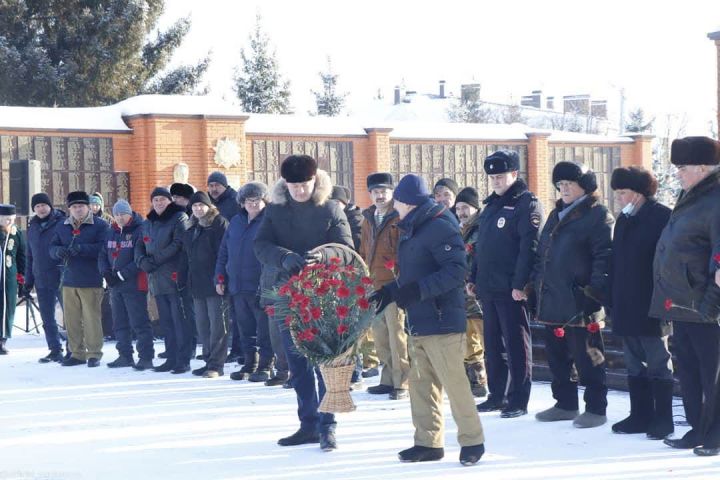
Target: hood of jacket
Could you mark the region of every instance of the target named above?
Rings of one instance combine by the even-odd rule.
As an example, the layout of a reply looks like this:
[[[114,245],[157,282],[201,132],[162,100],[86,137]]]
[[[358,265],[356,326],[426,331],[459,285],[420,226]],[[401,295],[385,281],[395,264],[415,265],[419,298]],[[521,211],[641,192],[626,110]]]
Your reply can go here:
[[[330,197],[332,192],[332,181],[328,173],[318,168],[315,178],[316,179],[315,188],[311,198],[312,202],[317,205],[324,205]],[[271,191],[271,202],[280,205],[284,205],[291,199],[288,189],[286,180],[281,178],[274,185]]]
[[[412,233],[425,223],[433,218],[442,217],[445,210],[449,210],[444,205],[436,203],[433,200],[429,199],[427,201],[419,205],[414,209],[403,219],[398,223],[398,227],[404,232],[406,236],[412,236]]]
[[[185,213],[185,208],[179,206],[174,203],[170,203],[166,209],[159,216],[153,208],[147,215],[147,219],[151,221],[158,221],[163,222],[167,221],[173,217],[176,213],[180,212]]]

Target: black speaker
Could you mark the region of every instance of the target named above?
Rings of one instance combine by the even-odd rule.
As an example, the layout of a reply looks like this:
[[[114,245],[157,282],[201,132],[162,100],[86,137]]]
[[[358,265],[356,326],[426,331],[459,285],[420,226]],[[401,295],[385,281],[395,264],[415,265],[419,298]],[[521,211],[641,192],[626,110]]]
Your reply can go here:
[[[23,216],[31,215],[31,199],[32,195],[40,191],[40,162],[35,160],[18,160],[9,162],[9,175],[10,203],[14,204],[18,215]]]

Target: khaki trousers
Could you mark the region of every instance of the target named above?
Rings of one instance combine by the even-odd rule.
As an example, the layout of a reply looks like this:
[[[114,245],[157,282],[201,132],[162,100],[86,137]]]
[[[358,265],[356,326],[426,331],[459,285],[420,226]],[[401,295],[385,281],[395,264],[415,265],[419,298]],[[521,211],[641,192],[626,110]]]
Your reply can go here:
[[[67,330],[69,347],[73,357],[79,360],[85,361],[90,358],[102,359],[103,334],[101,318],[101,305],[104,292],[102,288],[84,288],[62,287],[64,322]]]
[[[377,355],[373,333],[372,329],[369,329],[365,335],[360,341],[361,346],[360,351],[362,355],[362,365],[363,369],[375,368],[379,368],[379,360]]]
[[[379,359],[383,364],[380,384],[394,387],[396,389],[408,389],[408,380],[410,369],[407,341],[407,336],[404,325],[405,317],[404,312],[393,303],[386,307],[382,313],[375,318],[372,324],[372,329],[376,351]]]
[[[482,318],[467,318],[466,342],[465,363],[469,364],[478,363],[484,363],[484,324]]]
[[[414,445],[435,448],[444,447],[444,422],[442,410],[443,388],[447,393],[453,418],[458,428],[458,442],[460,446],[471,446],[484,443],[483,430],[463,364],[465,341],[465,333],[422,336],[411,336],[409,341],[411,362],[410,389],[411,412],[415,430]]]

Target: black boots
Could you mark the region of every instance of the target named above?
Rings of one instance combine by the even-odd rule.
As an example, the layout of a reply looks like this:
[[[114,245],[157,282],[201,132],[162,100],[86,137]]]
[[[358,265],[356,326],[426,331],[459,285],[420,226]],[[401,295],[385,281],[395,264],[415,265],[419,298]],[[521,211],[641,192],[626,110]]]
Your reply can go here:
[[[9,353],[5,346],[7,338],[0,338],[0,355],[6,355]]]
[[[484,397],[488,395],[487,384],[485,378],[485,368],[484,363],[478,362],[475,363],[465,364],[466,374],[469,380],[472,392],[474,397]]]
[[[133,359],[124,355],[120,355],[117,359],[107,364],[107,367],[111,368],[115,368],[134,367],[135,364]]]
[[[248,381],[253,382],[264,382],[268,381],[271,377],[273,364],[273,357],[268,358],[260,358],[257,368],[254,372],[249,375]]]
[[[435,448],[420,446],[417,445],[398,453],[399,459],[404,462],[415,462],[436,461],[441,460],[444,456],[444,448]]]
[[[672,407],[673,395],[673,380],[667,380],[651,379],[651,390],[654,403],[654,416],[647,430],[647,438],[654,440],[660,440],[674,432],[673,411]]]
[[[703,443],[701,436],[697,431],[690,429],[682,438],[664,439],[664,443],[669,446],[673,448],[680,449],[692,449],[701,446]]]
[[[313,430],[305,430],[301,428],[299,430],[290,436],[279,439],[277,443],[281,446],[293,446],[305,444],[316,443],[320,442],[320,437],[317,431]]]
[[[138,371],[142,371],[154,368],[153,363],[151,359],[139,359],[133,367],[134,369]]]
[[[61,363],[63,360],[63,355],[62,351],[51,351],[49,354],[44,357],[41,358],[37,361],[40,363],[53,363],[51,362]]]
[[[478,404],[476,408],[478,412],[485,412],[500,411],[504,410],[507,406],[507,401],[504,399],[499,399],[491,394],[487,399],[487,400],[479,404]]]
[[[646,433],[654,416],[654,404],[649,379],[645,377],[628,376],[628,381],[630,401],[630,416],[612,426],[613,433],[635,434],[640,433]]]
[[[252,353],[246,353],[244,356],[244,363],[241,369],[237,372],[233,372],[230,376],[232,380],[243,380],[248,378],[252,374],[256,371],[258,363],[258,355],[257,351]]]
[[[474,465],[480,460],[483,455],[485,451],[484,444],[480,444],[478,445],[461,447],[461,450],[459,459],[461,464],[465,466],[469,466]]]
[[[337,445],[334,428],[331,428],[326,430],[321,431],[319,435],[320,446],[321,450],[328,452],[337,449]]]

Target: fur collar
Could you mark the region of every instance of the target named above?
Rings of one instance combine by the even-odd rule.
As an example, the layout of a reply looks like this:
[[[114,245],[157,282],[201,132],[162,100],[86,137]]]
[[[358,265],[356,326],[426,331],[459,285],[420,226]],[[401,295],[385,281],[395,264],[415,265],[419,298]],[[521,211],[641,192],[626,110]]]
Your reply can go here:
[[[317,205],[324,205],[331,196],[333,184],[329,174],[323,170],[317,169],[316,177],[315,189],[312,195],[311,200]],[[279,205],[285,205],[291,197],[285,180],[281,178],[276,182],[271,191],[271,203]]]
[[[211,226],[219,214],[219,210],[214,206],[210,208],[205,216],[199,219],[193,215],[191,218],[191,225],[194,226],[199,225],[204,228]]]
[[[159,221],[163,222],[173,217],[176,213],[180,212],[185,213],[185,208],[181,207],[174,203],[170,203],[160,216],[157,214],[153,208],[147,215],[147,219],[151,221]]]

